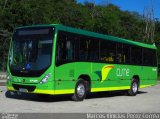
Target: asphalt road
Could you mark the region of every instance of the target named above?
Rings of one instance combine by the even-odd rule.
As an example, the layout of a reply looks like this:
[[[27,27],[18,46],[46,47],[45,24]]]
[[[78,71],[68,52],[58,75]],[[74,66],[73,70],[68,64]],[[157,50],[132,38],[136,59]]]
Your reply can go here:
[[[64,113],[82,113],[80,112],[87,113],[138,113],[147,113],[147,112],[151,113],[153,112],[160,113],[160,84],[158,84],[158,85],[147,88],[141,89],[140,90],[139,94],[136,96],[128,96],[123,94],[125,93],[117,92],[116,92],[94,93],[90,95],[83,101],[79,102],[75,102],[71,100],[70,96],[52,96],[45,99],[39,99],[36,95],[30,94],[10,94],[10,93],[6,91],[6,87],[4,86],[0,86],[0,112],[3,113]]]

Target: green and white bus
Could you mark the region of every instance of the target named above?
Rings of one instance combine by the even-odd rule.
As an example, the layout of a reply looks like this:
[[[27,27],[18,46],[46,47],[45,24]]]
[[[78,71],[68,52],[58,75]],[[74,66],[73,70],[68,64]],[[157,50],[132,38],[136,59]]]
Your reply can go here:
[[[86,98],[87,93],[94,92],[108,91],[119,90],[127,90],[129,95],[134,96],[137,94],[139,88],[143,88],[157,84],[157,65],[156,46],[132,41],[120,38],[115,37],[82,30],[69,27],[57,24],[51,24],[47,25],[40,25],[20,27],[14,31],[13,36],[10,47],[7,69],[8,70],[7,79],[7,89],[10,91],[16,91],[41,95],[47,94],[51,95],[66,94],[72,94],[72,98],[77,101],[81,101]]]

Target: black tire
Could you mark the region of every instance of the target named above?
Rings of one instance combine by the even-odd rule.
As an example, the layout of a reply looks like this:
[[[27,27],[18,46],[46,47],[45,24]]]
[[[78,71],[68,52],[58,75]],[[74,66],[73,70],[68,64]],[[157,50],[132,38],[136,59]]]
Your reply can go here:
[[[72,100],[77,101],[82,101],[86,98],[87,92],[87,85],[83,79],[79,79],[75,87],[75,92],[73,96],[72,95]]]
[[[136,96],[138,92],[139,88],[139,83],[137,79],[133,79],[132,83],[131,84],[130,90],[128,90],[128,95],[131,96]]]
[[[47,94],[37,94],[38,98],[43,99],[45,99],[49,97],[51,95]]]

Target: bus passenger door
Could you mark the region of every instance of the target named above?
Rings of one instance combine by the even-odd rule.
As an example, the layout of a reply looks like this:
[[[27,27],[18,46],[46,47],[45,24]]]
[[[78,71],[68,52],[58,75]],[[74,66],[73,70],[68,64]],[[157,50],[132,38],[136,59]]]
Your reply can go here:
[[[55,94],[69,94],[74,92],[75,84],[75,77],[74,79],[75,69],[74,57],[75,55],[74,53],[75,49],[74,40],[72,38],[69,33],[60,31],[59,30],[57,42],[56,54],[56,58],[55,75]]]

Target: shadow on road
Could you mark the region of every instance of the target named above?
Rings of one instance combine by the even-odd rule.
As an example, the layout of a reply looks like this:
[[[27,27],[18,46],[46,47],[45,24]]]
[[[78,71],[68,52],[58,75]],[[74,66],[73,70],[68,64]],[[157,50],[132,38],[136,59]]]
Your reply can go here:
[[[25,93],[13,92],[15,93],[8,91],[5,94],[5,96],[8,98],[22,100],[32,101],[41,102],[57,102],[68,101],[72,101],[71,96],[72,95],[60,95],[50,96],[46,96],[42,97],[34,94]],[[92,93],[88,94],[88,97],[87,95],[86,100],[90,99],[101,98],[108,98],[122,96],[128,96],[126,91],[113,91],[111,92],[104,92]],[[140,95],[146,93],[148,92],[145,92],[139,91],[137,95]]]
[[[42,97],[43,96],[39,96],[35,94],[26,93],[14,92],[7,91],[5,94],[6,97],[9,98],[21,100],[33,101],[40,102],[56,102],[67,101],[71,101],[71,99],[69,95],[61,95],[51,96],[47,95]]]
[[[128,95],[127,91],[107,91],[109,92],[105,92],[91,93],[88,97],[87,95],[87,99],[100,98],[106,98],[104,97],[109,98],[114,97],[125,96],[123,97],[127,96],[128,96]],[[139,91],[137,95],[146,93],[148,92],[145,92]]]

